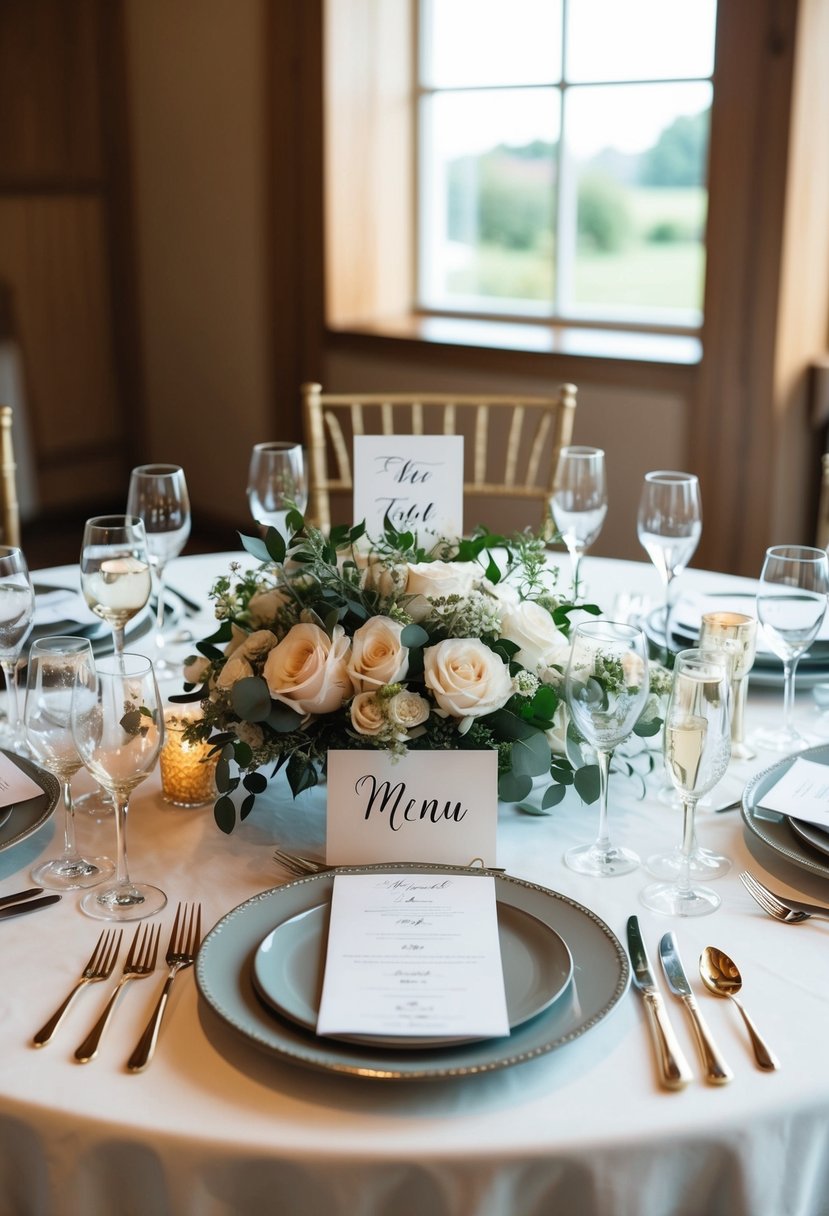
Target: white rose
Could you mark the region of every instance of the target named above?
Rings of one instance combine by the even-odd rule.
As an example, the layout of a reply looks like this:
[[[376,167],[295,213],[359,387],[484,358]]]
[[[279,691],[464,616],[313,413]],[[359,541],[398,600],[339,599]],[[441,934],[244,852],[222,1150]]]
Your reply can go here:
[[[197,656],[192,659],[192,661],[184,665],[183,672],[183,677],[185,682],[190,684],[199,685],[203,683],[207,675],[210,665],[209,660],[202,656]]]
[[[251,623],[254,627],[268,626],[276,620],[279,610],[289,602],[285,594],[277,588],[273,588],[256,592],[251,598],[248,605],[248,612]]]
[[[311,623],[301,623],[293,626],[287,635],[269,653],[264,667],[263,674],[272,697],[303,715],[310,713],[324,714],[339,709],[352,694],[353,690],[347,670],[349,643],[341,626],[335,626],[332,639],[318,626]]]
[[[424,678],[426,686],[431,690],[439,707],[448,714],[461,719],[482,716],[501,708],[512,695],[512,682],[507,665],[492,651],[479,640],[474,639],[448,639],[424,650]]]
[[[357,732],[366,736],[377,736],[385,729],[386,723],[382,704],[375,692],[360,692],[354,698],[350,707],[351,722]]]
[[[237,646],[233,653],[233,657],[246,659],[252,663],[262,662],[268,653],[278,644],[278,638],[269,630],[258,630],[253,633],[249,634],[241,644]]]
[[[418,694],[403,689],[388,700],[386,710],[389,722],[393,725],[403,730],[410,730],[422,724],[428,719],[430,712],[430,705],[427,699]]]
[[[505,607],[501,621],[501,636],[521,647],[513,658],[524,668],[534,673],[558,663],[566,664],[569,648],[569,642],[555,625],[550,612],[532,600],[526,600]]]
[[[380,616],[371,618],[356,630],[354,634],[348,669],[356,691],[366,691],[397,682],[406,676],[409,663],[409,651],[400,641],[403,626],[390,618]]]
[[[427,618],[431,610],[429,599],[454,595],[466,596],[471,590],[475,581],[475,571],[470,563],[434,561],[409,564],[406,593],[415,597],[406,603],[406,610],[415,621],[421,621]]]
[[[249,662],[243,657],[239,657],[235,654],[225,662],[217,677],[216,684],[219,689],[228,690],[234,686],[239,680],[253,676],[254,672]]]

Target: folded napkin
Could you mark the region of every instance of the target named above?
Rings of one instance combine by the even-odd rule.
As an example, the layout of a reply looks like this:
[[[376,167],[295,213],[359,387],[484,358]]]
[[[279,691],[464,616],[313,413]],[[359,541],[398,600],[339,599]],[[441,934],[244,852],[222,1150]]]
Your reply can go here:
[[[34,624],[38,628],[60,623],[72,623],[86,627],[99,622],[99,618],[93,614],[80,594],[68,588],[57,588],[53,590],[37,591],[35,599]]]

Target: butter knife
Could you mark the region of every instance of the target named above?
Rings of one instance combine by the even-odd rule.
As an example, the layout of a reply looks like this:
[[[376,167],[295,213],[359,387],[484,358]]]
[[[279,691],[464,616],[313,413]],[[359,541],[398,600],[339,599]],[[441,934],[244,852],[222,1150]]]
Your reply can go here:
[[[733,1080],[733,1074],[716,1047],[709,1030],[699,1010],[681,960],[674,933],[669,931],[661,939],[659,948],[660,958],[667,982],[672,994],[681,1000],[689,1016],[699,1050],[704,1070],[704,1078],[709,1084],[722,1085]]]
[[[685,1087],[692,1078],[691,1070],[676,1039],[665,1009],[662,997],[654,979],[636,915],[631,915],[627,924],[627,942],[632,964],[632,979],[635,987],[642,994],[656,1053],[660,1079],[665,1088],[677,1090]]]
[[[58,894],[51,894],[35,899],[31,899],[4,907],[0,909],[0,919],[9,918],[36,910],[58,902],[62,897]]]

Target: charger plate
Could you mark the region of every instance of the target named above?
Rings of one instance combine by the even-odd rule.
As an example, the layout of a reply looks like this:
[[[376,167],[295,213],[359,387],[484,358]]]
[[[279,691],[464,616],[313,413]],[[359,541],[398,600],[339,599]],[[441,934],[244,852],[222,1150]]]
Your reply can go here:
[[[225,915],[204,940],[194,969],[200,995],[209,1007],[247,1042],[281,1059],[329,1073],[378,1080],[432,1080],[478,1075],[532,1060],[572,1042],[604,1019],[617,1005],[627,990],[630,972],[627,955],[616,936],[596,914],[562,894],[508,875],[495,875],[497,901],[522,910],[556,932],[566,943],[573,960],[573,978],[563,994],[548,1008],[504,1037],[414,1052],[325,1039],[276,1014],[258,998],[253,981],[254,956],[265,936],[281,923],[330,900],[334,873],[470,873],[465,867],[402,864],[350,867],[305,877],[257,895]]]
[[[823,877],[829,879],[829,858],[822,859],[798,834],[788,816],[782,816],[779,821],[765,818],[757,810],[764,796],[792,765],[795,759],[801,758],[820,764],[829,765],[829,744],[822,744],[786,757],[755,776],[747,785],[743,795],[741,811],[744,822],[751,832],[776,853],[804,869]]]
[[[54,776],[27,759],[4,749],[0,749],[3,753],[35,782],[44,791],[41,795],[13,805],[10,813],[0,824],[0,851],[10,848],[30,836],[48,820],[54,811],[60,796],[60,784]]]

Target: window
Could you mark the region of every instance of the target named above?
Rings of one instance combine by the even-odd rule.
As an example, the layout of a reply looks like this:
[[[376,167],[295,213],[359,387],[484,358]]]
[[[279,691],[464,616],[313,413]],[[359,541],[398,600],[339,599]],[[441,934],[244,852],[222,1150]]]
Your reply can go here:
[[[429,311],[694,330],[700,326],[704,279],[708,135],[717,0],[420,0],[418,99],[418,294],[421,307]]]

